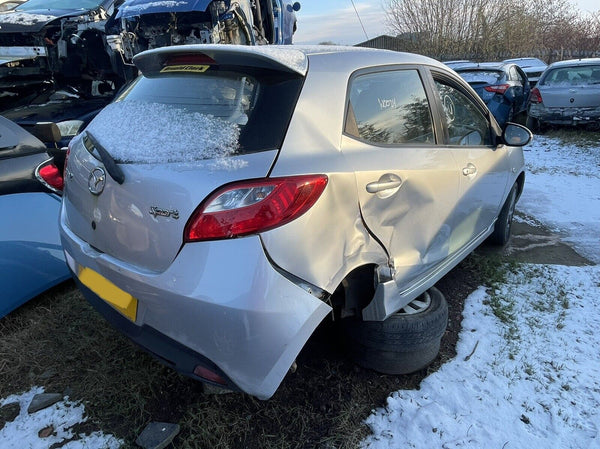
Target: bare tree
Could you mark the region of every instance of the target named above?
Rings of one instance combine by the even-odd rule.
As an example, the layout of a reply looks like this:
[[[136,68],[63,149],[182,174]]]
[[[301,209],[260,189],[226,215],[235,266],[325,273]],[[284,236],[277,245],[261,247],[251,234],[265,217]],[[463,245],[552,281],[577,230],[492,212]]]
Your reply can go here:
[[[590,54],[594,45],[598,48],[600,15],[585,17],[574,7],[570,0],[384,0],[388,29],[404,41],[406,50],[422,53],[441,59],[468,58],[478,60],[502,59],[508,57],[537,55],[549,60],[563,57],[567,48],[569,53]]]

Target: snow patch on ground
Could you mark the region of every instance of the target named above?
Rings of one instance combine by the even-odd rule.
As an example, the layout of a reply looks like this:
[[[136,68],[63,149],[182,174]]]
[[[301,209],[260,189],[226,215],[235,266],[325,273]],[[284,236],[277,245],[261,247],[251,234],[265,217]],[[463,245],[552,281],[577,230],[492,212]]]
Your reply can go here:
[[[34,387],[28,392],[17,395],[12,395],[4,399],[0,399],[0,407],[9,404],[18,402],[20,406],[20,413],[14,421],[6,423],[0,431],[0,438],[1,446],[28,449],[46,449],[54,444],[68,442],[60,447],[67,449],[101,448],[106,449],[116,449],[122,446],[123,442],[111,435],[106,435],[101,432],[94,432],[88,435],[81,434],[75,435],[72,430],[72,426],[86,421],[84,405],[66,400],[57,403],[52,406],[32,414],[27,413],[27,409],[34,396],[45,391],[40,387]],[[41,439],[38,435],[39,431],[51,425],[55,431],[49,436]],[[74,438],[78,440],[68,441]]]
[[[465,304],[463,328],[457,348],[457,357],[423,381],[419,391],[402,391],[391,394],[386,408],[375,411],[366,421],[374,433],[362,445],[367,448],[516,448],[583,448],[600,447],[600,361],[597,355],[600,339],[600,266],[577,267],[524,265],[518,273],[511,274],[506,284],[498,292],[488,293],[483,287],[470,295]],[[498,319],[493,310],[506,320]]]
[[[539,265],[520,265],[518,271],[510,274],[505,284],[496,290],[480,288],[467,298],[456,357],[424,380],[419,391],[401,391],[391,394],[386,407],[374,411],[366,422],[374,433],[361,444],[366,448],[472,448],[533,449],[600,448],[600,332],[600,266],[574,267]],[[557,230],[582,254],[600,264],[600,150],[598,146],[564,144],[557,138],[535,136],[534,142],[524,149],[528,172],[524,192],[516,208],[526,215],[525,220],[534,226],[543,223]]]
[[[535,135],[533,143],[525,148],[525,157],[527,168],[525,187],[523,194],[517,205],[517,209],[533,216],[555,230],[563,232],[566,236],[564,240],[572,244],[578,252],[596,263],[600,263],[600,148],[577,145],[565,145],[559,139]]]

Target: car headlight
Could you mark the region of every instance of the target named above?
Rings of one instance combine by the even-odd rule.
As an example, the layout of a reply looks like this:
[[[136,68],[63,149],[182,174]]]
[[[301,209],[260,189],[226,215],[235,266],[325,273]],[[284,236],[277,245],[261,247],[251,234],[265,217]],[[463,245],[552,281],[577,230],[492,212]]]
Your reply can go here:
[[[62,137],[72,137],[78,134],[84,124],[84,122],[80,120],[69,120],[56,123],[61,133]]]

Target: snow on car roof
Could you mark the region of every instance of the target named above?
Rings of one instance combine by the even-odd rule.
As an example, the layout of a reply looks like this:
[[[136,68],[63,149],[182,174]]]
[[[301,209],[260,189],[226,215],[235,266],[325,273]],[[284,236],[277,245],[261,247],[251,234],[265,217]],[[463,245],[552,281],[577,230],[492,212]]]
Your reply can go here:
[[[600,64],[600,58],[584,58],[582,59],[577,59],[565,60],[552,63],[549,67],[555,68],[558,67],[565,66],[588,65],[588,64],[593,65]]]

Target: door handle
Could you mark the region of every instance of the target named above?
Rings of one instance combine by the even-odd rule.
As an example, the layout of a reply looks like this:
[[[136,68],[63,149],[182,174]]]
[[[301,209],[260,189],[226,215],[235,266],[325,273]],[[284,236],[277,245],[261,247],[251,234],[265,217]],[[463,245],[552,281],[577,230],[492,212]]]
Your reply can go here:
[[[372,194],[395,189],[399,188],[402,184],[402,179],[396,175],[392,174],[385,174],[377,181],[368,183],[366,186],[366,191]]]
[[[477,169],[475,165],[471,163],[468,163],[467,166],[462,169],[462,172],[464,176],[467,176],[474,175],[477,173]]]

